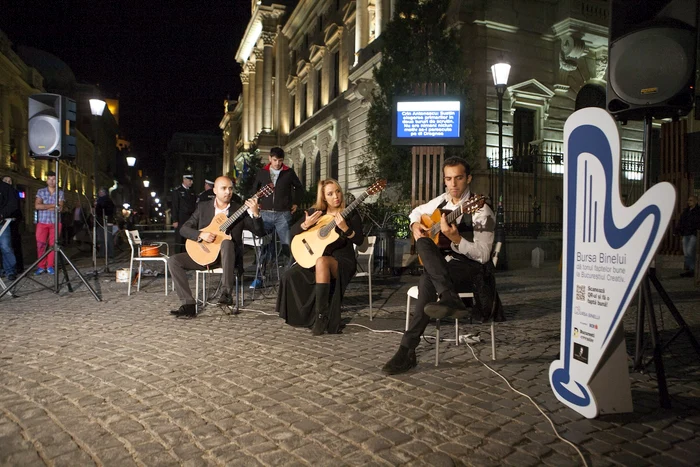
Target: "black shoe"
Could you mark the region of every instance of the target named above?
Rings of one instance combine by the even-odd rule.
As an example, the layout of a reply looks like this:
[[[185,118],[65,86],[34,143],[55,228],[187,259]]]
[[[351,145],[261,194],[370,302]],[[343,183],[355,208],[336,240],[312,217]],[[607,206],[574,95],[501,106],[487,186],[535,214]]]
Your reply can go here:
[[[468,317],[470,313],[457,293],[451,291],[442,293],[439,301],[427,304],[424,309],[425,314],[434,319],[452,318],[457,319]]]
[[[219,298],[218,303],[220,305],[232,306],[233,302],[233,298],[229,292],[223,291],[225,292],[222,292]]]
[[[320,314],[317,318],[313,326],[312,331],[312,335],[317,336],[322,335],[326,331],[328,324],[329,319],[326,315]]]
[[[11,281],[15,281],[17,276],[14,274],[9,274],[7,277],[8,281],[13,282]]]
[[[694,277],[694,271],[687,271],[680,274],[680,277]]]
[[[196,317],[196,308],[194,304],[183,304],[180,308],[176,310],[172,310],[170,313],[178,317]]]
[[[382,371],[387,374],[392,375],[404,373],[417,366],[417,361],[415,351],[415,349],[410,349],[401,345],[396,354],[382,367]]]

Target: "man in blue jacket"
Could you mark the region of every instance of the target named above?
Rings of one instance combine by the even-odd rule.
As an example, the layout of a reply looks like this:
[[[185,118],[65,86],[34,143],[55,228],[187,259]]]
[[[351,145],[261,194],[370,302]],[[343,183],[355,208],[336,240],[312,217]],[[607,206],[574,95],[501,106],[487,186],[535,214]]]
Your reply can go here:
[[[290,226],[292,215],[296,210],[300,201],[304,188],[298,177],[293,169],[284,164],[285,153],[283,149],[279,147],[270,148],[269,163],[258,171],[254,187],[256,191],[262,187],[272,182],[275,188],[271,196],[260,199],[261,213],[266,232],[276,231],[281,244],[281,256],[287,257],[291,256],[289,245],[291,241]],[[250,288],[257,288],[262,286],[262,281],[260,277],[256,277]]]

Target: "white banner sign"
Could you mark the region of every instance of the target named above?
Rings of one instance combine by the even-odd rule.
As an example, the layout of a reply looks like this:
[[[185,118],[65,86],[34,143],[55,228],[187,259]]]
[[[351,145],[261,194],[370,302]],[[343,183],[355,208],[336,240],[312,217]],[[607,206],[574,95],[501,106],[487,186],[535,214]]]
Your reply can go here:
[[[560,359],[550,365],[550,382],[555,395],[560,401],[588,418],[594,418],[600,413],[632,411],[632,406],[623,330],[621,326],[622,318],[656,251],[670,221],[676,196],[674,186],[665,182],[653,186],[633,206],[625,207],[620,198],[620,140],[615,121],[604,109],[586,108],[571,114],[564,127],[564,203],[561,338]]]

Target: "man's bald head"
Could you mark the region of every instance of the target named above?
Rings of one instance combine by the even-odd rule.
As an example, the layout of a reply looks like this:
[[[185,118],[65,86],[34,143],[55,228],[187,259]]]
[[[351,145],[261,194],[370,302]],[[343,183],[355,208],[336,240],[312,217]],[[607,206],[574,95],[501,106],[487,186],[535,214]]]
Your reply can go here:
[[[695,207],[698,203],[698,198],[694,195],[690,195],[688,199],[688,205],[691,209]]]
[[[225,176],[219,176],[215,181],[213,189],[217,202],[221,205],[229,204],[233,194],[233,184],[230,178]]]

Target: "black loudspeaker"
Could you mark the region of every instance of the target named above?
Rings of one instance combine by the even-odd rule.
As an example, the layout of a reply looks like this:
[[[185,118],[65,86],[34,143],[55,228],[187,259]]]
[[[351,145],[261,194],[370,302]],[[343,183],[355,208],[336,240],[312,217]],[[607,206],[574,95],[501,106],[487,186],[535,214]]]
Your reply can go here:
[[[697,0],[612,0],[609,51],[609,71],[606,102],[607,110],[619,120],[643,120],[647,115],[656,118],[668,118],[686,115],[692,109],[695,96],[696,67],[698,40],[698,11]]]
[[[28,132],[29,154],[34,159],[74,159],[77,155],[74,125],[76,118],[76,105],[75,101],[60,95],[44,93],[29,96],[28,107]]]

